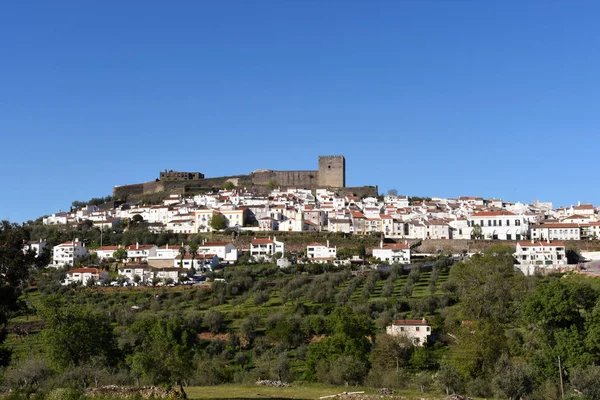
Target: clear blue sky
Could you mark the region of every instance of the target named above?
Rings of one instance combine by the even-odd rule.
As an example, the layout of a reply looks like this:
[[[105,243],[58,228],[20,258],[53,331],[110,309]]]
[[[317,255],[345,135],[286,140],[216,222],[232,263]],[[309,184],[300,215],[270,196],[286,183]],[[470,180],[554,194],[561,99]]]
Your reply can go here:
[[[68,208],[72,201],[112,194],[112,186],[154,180],[162,169],[203,172],[207,177],[251,172],[256,169],[316,169],[319,154],[344,154],[347,161],[347,185],[378,185],[382,193],[395,187],[400,194],[447,197],[476,195],[528,202],[539,199],[563,206],[581,202],[600,203],[596,161],[600,142],[600,3],[593,1],[356,1],[352,0],[234,1],[53,1],[4,1],[0,6],[0,135],[2,152],[0,218],[19,222]]]

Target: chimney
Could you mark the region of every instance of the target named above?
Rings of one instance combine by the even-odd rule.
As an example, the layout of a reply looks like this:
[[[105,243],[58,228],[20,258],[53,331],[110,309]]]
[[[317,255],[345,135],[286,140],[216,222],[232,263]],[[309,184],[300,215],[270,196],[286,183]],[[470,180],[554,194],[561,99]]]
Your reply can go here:
[[[327,244],[328,249],[329,247],[329,240],[327,240],[327,243],[326,241]]]
[[[531,240],[531,244],[534,244],[534,240],[533,237]]]
[[[136,249],[139,249],[139,242],[136,242]]]
[[[380,248],[383,248],[383,240],[384,239],[380,240]]]

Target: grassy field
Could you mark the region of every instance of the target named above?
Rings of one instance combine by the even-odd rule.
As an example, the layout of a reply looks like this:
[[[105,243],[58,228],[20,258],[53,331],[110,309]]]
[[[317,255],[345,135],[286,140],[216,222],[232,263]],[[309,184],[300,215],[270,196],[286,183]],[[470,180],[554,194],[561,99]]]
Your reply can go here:
[[[295,384],[285,388],[264,387],[255,385],[224,385],[201,387],[187,387],[186,391],[190,399],[318,399],[323,396],[339,394],[346,392],[353,392],[364,391],[366,394],[377,395],[377,392],[371,388],[357,387],[344,387],[319,384]],[[439,394],[430,394],[408,391],[394,391],[394,396],[401,396],[406,399],[442,399],[446,397]]]

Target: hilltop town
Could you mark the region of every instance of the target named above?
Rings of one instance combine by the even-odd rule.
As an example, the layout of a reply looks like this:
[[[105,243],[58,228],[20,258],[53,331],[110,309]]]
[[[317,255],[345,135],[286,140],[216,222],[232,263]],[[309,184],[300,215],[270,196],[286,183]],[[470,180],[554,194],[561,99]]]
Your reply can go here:
[[[126,229],[132,221],[143,222],[149,231],[158,234],[164,232],[183,235],[222,233],[259,236],[240,247],[226,241],[202,243],[192,254],[188,246],[158,246],[152,243],[136,243],[126,247],[127,254],[120,259],[147,263],[137,274],[143,277],[158,276],[175,280],[191,268],[200,271],[220,265],[233,264],[245,253],[250,261],[275,261],[281,266],[287,266],[292,262],[327,263],[345,265],[365,260],[348,252],[338,252],[343,243],[333,246],[328,241],[309,243],[300,255],[290,254],[284,239],[277,239],[278,235],[293,233],[341,234],[345,237],[379,237],[378,245],[367,249],[365,253],[376,263],[409,264],[415,259],[415,247],[425,241],[505,241],[515,247],[516,267],[526,274],[533,274],[536,270],[557,271],[578,267],[567,263],[565,241],[585,241],[600,237],[599,209],[588,203],[554,209],[550,202],[521,203],[467,196],[456,198],[410,198],[391,191],[385,196],[357,196],[335,188],[270,187],[258,192],[253,188],[239,188],[228,178],[220,180],[224,187],[199,194],[176,194],[165,192],[154,204],[111,201],[104,204],[80,206],[67,212],[59,212],[43,218],[43,224],[71,226],[89,224],[102,230]],[[99,261],[113,259],[121,244],[94,246],[75,240],[53,246],[51,265],[57,267],[65,265],[75,266],[75,260],[88,258],[93,253]],[[161,173],[161,181],[185,183],[204,178],[200,173],[170,172]],[[327,183],[345,183],[345,159],[333,157],[341,167]],[[320,157],[320,170],[327,170],[332,157]],[[34,243],[38,252],[48,243]],[[127,280],[137,275],[128,267]],[[162,272],[152,273],[152,267],[162,268]],[[306,175],[317,175],[318,171],[307,171]],[[326,172],[317,179],[325,180]]]
[[[178,382],[172,370],[189,380],[179,388],[237,382],[282,385],[301,380],[347,386],[362,384],[391,393],[396,389],[455,391],[488,398],[496,392],[506,399],[549,387],[556,391],[554,360],[557,349],[583,349],[589,357],[576,350],[563,352],[572,392],[596,386],[598,379],[578,380],[579,374],[596,372],[589,360],[600,359],[600,349],[595,342],[580,339],[597,333],[600,281],[588,277],[597,274],[598,243],[599,209],[590,203],[558,208],[547,202],[522,203],[468,196],[455,198],[399,196],[394,189],[381,196],[373,185],[360,192],[345,186],[345,159],[320,157],[319,171],[261,171],[272,177],[265,184],[220,177],[220,188],[199,173],[165,171],[154,184],[115,189],[112,196],[74,202],[69,211],[55,213],[21,225],[1,224],[0,238],[11,245],[0,257],[9,257],[10,272],[0,277],[18,289],[10,298],[17,312],[11,313],[6,342],[11,346],[13,368],[6,371],[7,388],[20,385],[31,390],[41,390],[21,383],[29,370],[21,365],[39,354],[51,363],[47,375],[80,374],[86,383],[101,370],[111,371],[95,382],[133,386],[135,380],[171,386]],[[81,344],[91,350],[73,355],[57,337],[90,338]],[[557,328],[546,324],[550,314],[562,331],[551,348],[544,345]],[[161,360],[171,357],[176,346],[177,365],[164,367]],[[313,177],[317,183],[303,188],[290,183]],[[113,360],[119,360],[123,379],[114,377]],[[52,385],[47,378],[40,377],[40,388]],[[28,322],[30,307],[31,303],[37,314]],[[582,345],[567,346],[574,337]],[[334,175],[326,175],[335,160]],[[94,365],[95,356],[107,361]],[[30,350],[18,350],[24,341]],[[533,384],[534,375],[543,383]]]

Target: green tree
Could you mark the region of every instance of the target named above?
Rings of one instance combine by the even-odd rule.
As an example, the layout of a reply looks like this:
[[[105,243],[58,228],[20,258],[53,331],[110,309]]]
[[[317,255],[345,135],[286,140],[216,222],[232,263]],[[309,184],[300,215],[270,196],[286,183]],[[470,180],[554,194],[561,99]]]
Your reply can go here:
[[[186,246],[182,245],[179,249],[179,253],[180,259],[179,266],[182,267],[183,267],[183,261],[187,252]]]
[[[585,399],[592,400],[600,400],[600,366],[590,366],[586,368],[579,368],[574,371],[571,377],[571,384],[573,388],[581,393],[585,396]]]
[[[474,239],[483,239],[483,233],[481,225],[477,224],[478,225],[473,226],[471,233],[471,237]]]
[[[191,257],[191,268],[194,268],[194,261],[198,254],[199,245],[196,243],[193,242],[188,245],[189,247],[189,253]]]
[[[484,254],[475,256],[469,260],[457,264],[450,270],[449,285],[456,292],[460,301],[458,306],[464,319],[474,320],[487,319],[493,319],[501,322],[514,321],[518,301],[523,293],[523,276],[515,274],[513,252],[512,246],[497,245],[489,248]]]
[[[230,191],[234,189],[235,188],[235,184],[233,182],[229,181],[226,181],[224,185],[224,189]]]
[[[85,364],[96,358],[104,360],[106,365],[114,365],[118,358],[118,355],[114,333],[110,322],[106,316],[86,310],[83,306],[68,306],[52,296],[44,305],[40,312],[45,324],[43,335],[46,353],[49,359],[56,367],[60,371]]]
[[[217,230],[218,231],[227,228],[227,218],[223,215],[219,213],[214,213],[209,223],[209,225],[213,230]]]
[[[526,366],[520,363],[514,363],[505,353],[498,361],[496,365],[496,370],[492,382],[494,387],[499,394],[504,396],[510,400],[522,398],[532,392],[533,388],[533,380]]]
[[[17,224],[12,224],[7,221],[0,222],[0,332],[11,314],[18,311],[22,305],[18,300],[21,293],[21,284],[24,283],[29,276],[30,269],[34,266],[36,261],[34,251],[23,252],[23,243],[29,239],[28,232]],[[3,347],[0,347],[0,366],[8,365],[10,357],[10,351]],[[0,334],[0,344],[2,344],[5,336]]]
[[[369,339],[375,333],[375,326],[371,319],[364,315],[355,313],[347,307],[337,307],[327,320],[327,329],[329,333],[323,340],[311,343],[308,348],[306,364],[306,374],[308,379],[317,379],[317,365],[322,362],[321,377],[329,373],[331,366],[339,365],[339,361],[343,359],[347,364],[356,367],[352,371],[359,370],[368,372],[369,358],[371,347],[371,343]],[[361,365],[365,366],[364,370],[358,367]],[[349,360],[355,360],[349,364]]]
[[[174,320],[158,320],[152,324],[149,330],[142,337],[131,360],[132,369],[155,384],[175,384],[179,386],[181,391],[185,393],[182,382],[192,374],[194,365],[193,361],[194,351],[197,335],[193,330],[185,328]]]
[[[127,258],[127,251],[124,247],[120,247],[113,253],[113,257],[120,262],[121,262]]]

